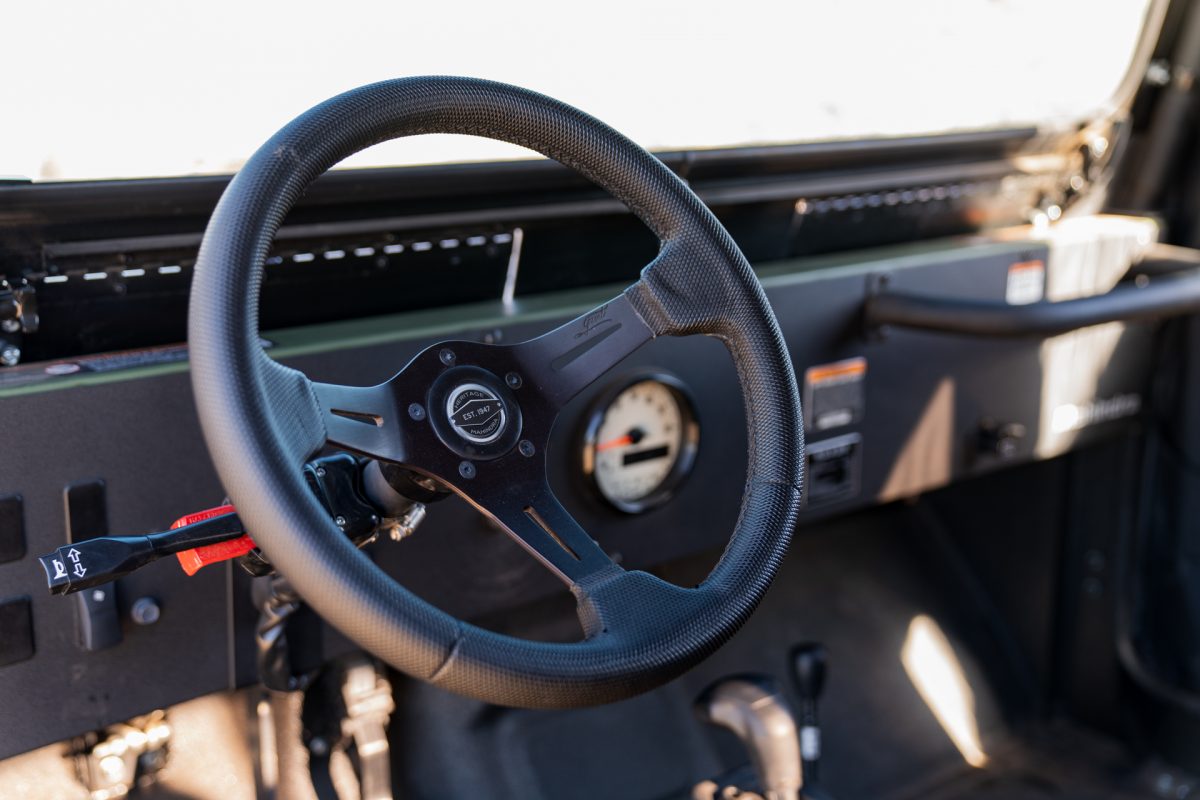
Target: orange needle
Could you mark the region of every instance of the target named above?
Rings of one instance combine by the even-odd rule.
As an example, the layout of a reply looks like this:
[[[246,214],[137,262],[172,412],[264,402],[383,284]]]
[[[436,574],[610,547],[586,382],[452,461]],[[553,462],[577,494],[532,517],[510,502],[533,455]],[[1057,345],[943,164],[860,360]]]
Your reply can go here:
[[[630,445],[634,443],[632,435],[626,433],[626,435],[612,439],[597,445],[596,452],[603,452],[607,450]]]

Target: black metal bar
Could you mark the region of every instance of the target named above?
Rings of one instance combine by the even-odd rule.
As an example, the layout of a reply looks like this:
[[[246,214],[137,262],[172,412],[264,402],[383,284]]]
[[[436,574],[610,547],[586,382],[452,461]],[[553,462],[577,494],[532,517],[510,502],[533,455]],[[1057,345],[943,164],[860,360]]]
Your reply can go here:
[[[867,325],[872,329],[887,326],[982,337],[1027,337],[1052,335],[1107,322],[1153,319],[1200,311],[1200,268],[1154,278],[1143,285],[1131,282],[1121,283],[1107,294],[1059,302],[1043,302],[1016,306],[997,302],[939,298],[900,293],[883,292],[867,298],[864,312]]]
[[[139,536],[90,538],[70,543],[38,559],[46,572],[48,587],[52,594],[68,594],[115,580],[162,557],[192,549],[231,540],[245,534],[244,527],[236,513],[227,513],[171,530]]]

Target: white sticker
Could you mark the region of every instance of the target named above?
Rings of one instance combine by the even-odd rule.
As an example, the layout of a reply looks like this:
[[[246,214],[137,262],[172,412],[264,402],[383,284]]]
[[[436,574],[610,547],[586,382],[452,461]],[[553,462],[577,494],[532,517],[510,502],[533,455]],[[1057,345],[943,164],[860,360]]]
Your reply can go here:
[[[857,357],[833,363],[810,367],[805,371],[803,408],[805,413],[807,428],[811,431],[823,431],[852,424],[863,417],[865,401],[864,383],[867,370],[866,358]]]
[[[800,731],[801,735],[801,757],[807,761],[815,761],[819,759],[821,754],[821,740],[819,727],[811,726],[803,726]]]
[[[1038,302],[1043,299],[1045,290],[1045,270],[1044,263],[1040,260],[1030,260],[1013,264],[1008,270],[1006,290],[1006,302],[1010,305],[1025,305]]]

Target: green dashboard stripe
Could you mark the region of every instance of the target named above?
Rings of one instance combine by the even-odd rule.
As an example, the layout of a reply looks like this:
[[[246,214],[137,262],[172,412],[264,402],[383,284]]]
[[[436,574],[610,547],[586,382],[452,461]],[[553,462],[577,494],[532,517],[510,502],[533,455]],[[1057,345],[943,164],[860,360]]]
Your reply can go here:
[[[433,338],[461,333],[464,329],[477,330],[570,317],[586,311],[625,288],[618,284],[523,298],[507,311],[498,301],[432,309],[294,328],[262,334],[275,345],[269,352],[273,358],[280,359],[423,338]],[[786,260],[762,265],[756,269],[766,289],[847,275],[899,269],[963,256],[963,240],[943,240],[828,256]],[[78,373],[20,386],[0,388],[0,399],[187,372],[187,360],[135,367],[103,373]],[[972,254],[1028,251],[1034,242],[970,243]]]

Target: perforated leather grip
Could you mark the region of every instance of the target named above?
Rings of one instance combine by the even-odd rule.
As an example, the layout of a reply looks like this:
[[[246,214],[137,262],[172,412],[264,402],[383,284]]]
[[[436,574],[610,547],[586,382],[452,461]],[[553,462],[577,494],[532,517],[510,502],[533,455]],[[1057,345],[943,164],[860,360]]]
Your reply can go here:
[[[787,549],[800,502],[804,437],[795,378],[779,328],[756,277],[726,231],[692,191],[657,159],[601,122],[556,100],[511,86],[466,78],[426,77],[383,82],[347,92],[297,117],[263,146],[230,183],[208,226],[193,280],[189,326],[193,385],[204,434],[221,479],[257,543],[315,609],[359,644],[401,671],[452,690],[496,703],[534,707],[570,707],[620,699],[670,680],[717,648],[746,620],[768,587]],[[533,642],[489,633],[440,612],[392,581],[341,535],[305,487],[297,461],[320,445],[323,435],[310,386],[303,377],[266,359],[257,342],[257,307],[264,259],[279,224],[308,184],[335,163],[360,150],[390,138],[427,133],[463,133],[499,139],[534,149],[579,171],[623,201],[662,241],[660,256],[627,293],[637,311],[658,335],[710,334],[722,338],[735,363],[747,409],[750,465],[741,513],[727,550],[709,578],[695,589],[678,589],[642,572],[620,572],[579,590],[586,613],[594,607],[590,638],[574,645]]]

